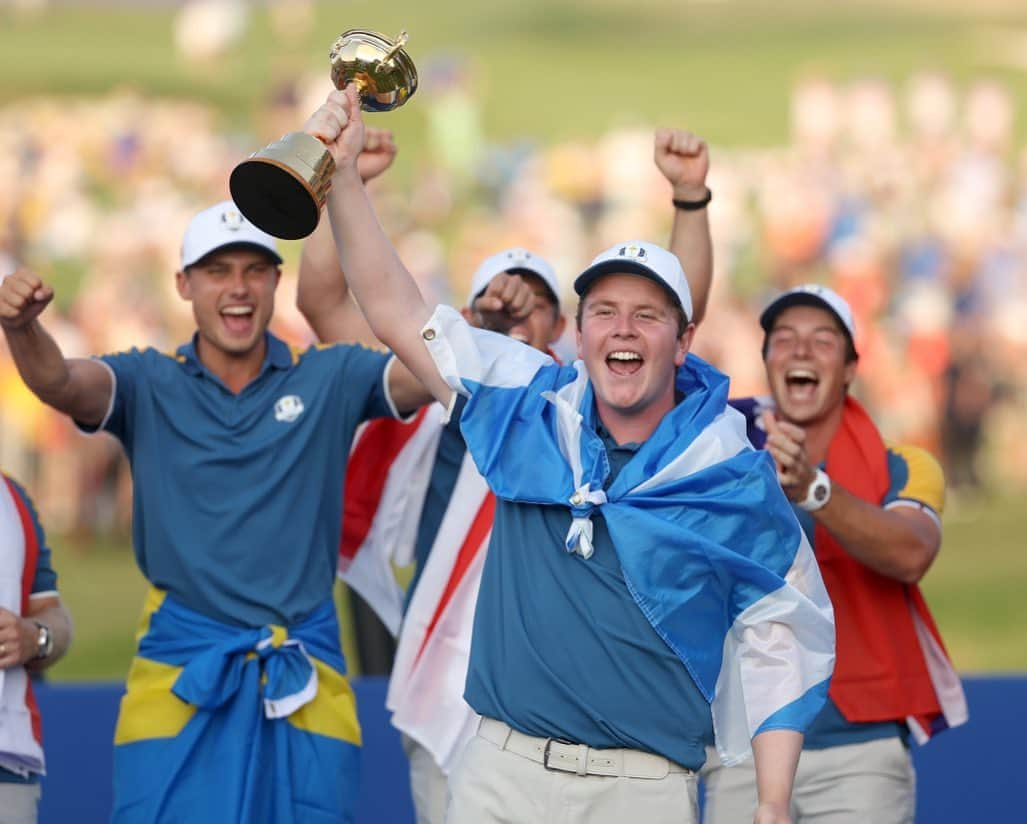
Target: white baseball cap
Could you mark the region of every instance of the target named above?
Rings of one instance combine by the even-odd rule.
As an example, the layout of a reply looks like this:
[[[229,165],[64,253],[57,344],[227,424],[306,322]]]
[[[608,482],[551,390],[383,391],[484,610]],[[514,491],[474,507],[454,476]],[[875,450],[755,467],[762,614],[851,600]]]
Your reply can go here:
[[[804,284],[788,290],[769,303],[760,316],[760,323],[765,332],[770,332],[778,315],[787,308],[798,305],[812,306],[824,309],[834,316],[848,336],[855,351],[855,329],[852,311],[848,303],[838,294],[830,288],[817,284]]]
[[[599,254],[585,270],[575,279],[574,288],[578,296],[583,296],[590,286],[600,277],[611,274],[636,274],[652,280],[667,290],[684,312],[687,319],[691,320],[693,308],[689,286],[680,262],[676,255],[655,244],[643,241],[628,241],[614,246]]]
[[[181,266],[182,270],[193,265],[211,253],[229,247],[253,247],[265,252],[278,264],[282,263],[275,238],[258,228],[245,218],[233,201],[226,200],[199,213],[191,220],[183,238],[181,254]]]
[[[537,276],[545,283],[555,304],[559,307],[559,283],[553,267],[544,259],[521,247],[513,247],[490,256],[483,261],[473,275],[468,300],[468,306],[487,288],[490,281],[497,275],[504,272],[514,274],[528,274]]]

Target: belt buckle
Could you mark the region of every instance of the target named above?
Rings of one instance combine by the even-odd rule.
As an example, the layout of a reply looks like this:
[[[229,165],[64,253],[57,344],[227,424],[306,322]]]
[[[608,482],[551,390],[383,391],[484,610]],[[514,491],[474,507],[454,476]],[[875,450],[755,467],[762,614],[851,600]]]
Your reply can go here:
[[[551,771],[559,771],[566,772],[570,771],[558,766],[550,766],[549,762],[549,758],[551,751],[551,744],[555,741],[556,743],[573,745],[573,742],[567,741],[563,739],[553,738],[550,737],[545,740],[542,763],[545,769]]]

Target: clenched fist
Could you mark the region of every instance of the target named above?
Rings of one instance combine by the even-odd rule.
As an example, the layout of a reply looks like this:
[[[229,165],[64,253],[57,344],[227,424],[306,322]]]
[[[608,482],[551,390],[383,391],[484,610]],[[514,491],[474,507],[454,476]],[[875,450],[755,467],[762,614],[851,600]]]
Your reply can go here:
[[[520,276],[501,273],[492,278],[485,290],[472,304],[475,325],[488,330],[505,333],[529,315],[534,305],[535,296],[533,290]]]
[[[357,167],[361,180],[366,182],[380,175],[390,167],[396,156],[398,150],[393,140],[392,132],[378,128],[366,127],[365,131],[363,149],[357,159]]]
[[[304,127],[304,131],[322,141],[333,157],[338,170],[352,169],[365,146],[365,131],[356,87],[351,83],[343,90],[331,91],[323,105],[309,117]]]
[[[26,326],[35,320],[52,300],[54,295],[52,287],[45,285],[38,276],[26,269],[20,268],[0,281],[0,325],[9,329],[18,329]]]
[[[674,197],[686,200],[699,200],[706,195],[706,178],[709,168],[709,153],[705,141],[691,132],[666,128],[657,129],[654,136],[654,161],[661,172],[673,187]]]

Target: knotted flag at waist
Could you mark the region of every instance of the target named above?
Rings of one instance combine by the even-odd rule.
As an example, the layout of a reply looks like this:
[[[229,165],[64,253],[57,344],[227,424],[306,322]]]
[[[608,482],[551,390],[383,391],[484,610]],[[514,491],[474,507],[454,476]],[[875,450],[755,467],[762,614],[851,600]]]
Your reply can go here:
[[[770,456],[753,450],[746,439],[743,416],[727,406],[728,377],[691,354],[676,374],[677,404],[609,485],[610,465],[600,435],[592,385],[583,361],[566,367],[516,341],[469,327],[454,309],[440,306],[424,328],[424,339],[443,377],[454,390],[469,396],[460,424],[477,466],[499,499],[567,508],[568,522],[566,545],[548,550],[591,554],[591,518],[599,509],[605,519],[631,595],[652,626],[679,658],[711,705],[717,746],[724,764],[736,763],[749,753],[751,737],[769,729],[806,729],[824,703],[834,660],[833,611],[810,547],[779,484]]]
[[[357,791],[360,734],[353,693],[346,678],[334,604],[328,599],[303,620],[291,626],[242,627],[225,624],[200,614],[154,588],[147,598],[138,653],[130,670],[115,732],[113,824],[132,824],[143,821],[300,821],[315,808],[334,821],[351,822]]]

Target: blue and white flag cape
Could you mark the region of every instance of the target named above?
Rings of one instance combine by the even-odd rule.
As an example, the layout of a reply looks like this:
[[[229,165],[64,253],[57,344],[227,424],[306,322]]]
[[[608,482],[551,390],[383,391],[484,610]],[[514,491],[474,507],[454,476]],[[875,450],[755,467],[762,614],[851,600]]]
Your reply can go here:
[[[592,386],[582,361],[563,368],[547,356],[503,336],[472,329],[454,309],[441,305],[423,329],[423,338],[443,378],[456,391],[470,396],[460,426],[481,473],[500,499],[568,508],[567,550],[591,555],[591,515],[601,507],[630,592],[652,626],[682,661],[711,706],[718,752],[724,764],[734,764],[748,756],[752,736],[773,729],[805,730],[824,704],[834,660],[834,615],[813,554],[779,484],[771,457],[748,445],[743,417],[727,405],[728,377],[691,355],[677,373],[677,389],[685,395],[604,492],[610,464],[598,433]]]

